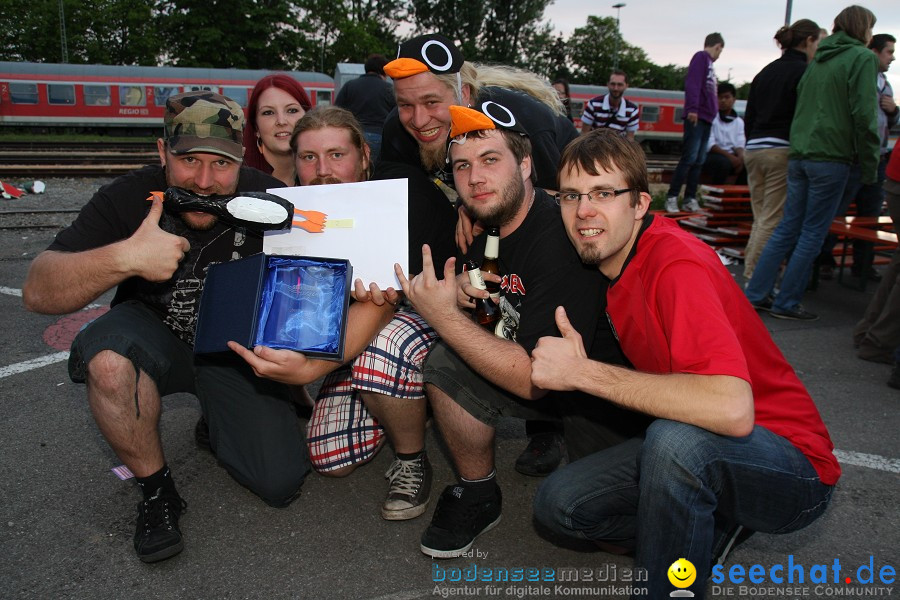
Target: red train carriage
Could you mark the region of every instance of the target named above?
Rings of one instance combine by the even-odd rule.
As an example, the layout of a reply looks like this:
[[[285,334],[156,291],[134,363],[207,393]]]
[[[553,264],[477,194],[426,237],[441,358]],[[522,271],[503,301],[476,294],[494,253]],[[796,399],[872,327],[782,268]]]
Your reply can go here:
[[[626,91],[626,98],[639,105],[641,112],[639,129],[636,135],[636,140],[649,147],[653,152],[660,153],[671,151],[680,146],[683,132],[683,113],[684,93],[680,91],[630,88]],[[581,128],[580,117],[583,113],[585,103],[594,97],[607,93],[607,86],[576,85],[570,85],[572,113],[576,118],[576,127]],[[742,116],[747,102],[739,99],[735,105],[735,110]]]
[[[223,94],[245,106],[251,89],[258,80],[272,72],[263,70],[216,69],[195,68],[54,64],[17,62],[0,62],[0,126],[85,128],[90,129],[129,128],[157,128],[161,126],[165,103],[168,97],[185,91],[210,90]],[[313,104],[329,104],[333,101],[334,83],[330,76],[312,72],[287,72],[304,86]]]

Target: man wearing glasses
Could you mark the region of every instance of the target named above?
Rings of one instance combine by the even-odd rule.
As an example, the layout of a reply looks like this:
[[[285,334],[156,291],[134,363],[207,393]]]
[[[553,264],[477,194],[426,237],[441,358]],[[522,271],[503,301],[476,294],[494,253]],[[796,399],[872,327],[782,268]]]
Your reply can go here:
[[[419,314],[435,329],[440,338],[423,366],[426,391],[439,427],[456,466],[459,482],[444,489],[421,543],[422,552],[441,559],[459,556],[470,549],[475,538],[498,524],[501,513],[501,494],[494,470],[494,430],[500,417],[542,418],[542,408],[552,403],[563,417],[570,460],[620,442],[641,430],[642,417],[608,404],[604,406],[581,394],[549,394],[531,384],[531,351],[539,337],[557,334],[553,310],[562,304],[568,310],[575,328],[586,334],[588,351],[599,360],[622,364],[622,358],[602,311],[606,285],[596,269],[584,266],[566,237],[557,205],[548,193],[534,187],[530,141],[515,115],[503,105],[486,100],[472,109],[451,105],[449,164],[458,194],[468,210],[487,227],[496,226],[500,229],[499,261],[502,274],[500,306],[505,324],[502,338],[476,324],[464,310],[473,306],[470,296],[488,297],[487,293],[464,283],[465,273],[457,279],[453,258],[443,265],[434,265],[427,246],[423,251],[423,272],[410,281],[397,269],[403,290]],[[486,234],[476,237],[465,258],[482,263]],[[583,408],[600,407],[598,414],[582,415]],[[438,280],[434,270],[444,268],[444,279]]]
[[[562,306],[555,310],[561,337],[542,337],[532,352],[532,384],[535,388],[588,393],[597,402],[639,411],[656,419],[643,435],[571,463],[550,476],[539,489],[534,504],[535,517],[558,533],[635,554],[635,567],[647,569],[649,598],[663,598],[673,589],[666,574],[676,561],[687,558],[696,570],[696,581],[688,586],[695,597],[703,597],[714,560],[722,558],[741,529],[785,534],[807,526],[824,512],[840,473],[831,440],[812,399],[732,277],[711,249],[667,219],[647,214],[650,199],[643,153],[638,146],[610,132],[600,131],[583,136],[565,148],[560,167],[561,216],[567,232],[583,261],[596,265],[609,282],[606,312],[632,370],[590,358]]]

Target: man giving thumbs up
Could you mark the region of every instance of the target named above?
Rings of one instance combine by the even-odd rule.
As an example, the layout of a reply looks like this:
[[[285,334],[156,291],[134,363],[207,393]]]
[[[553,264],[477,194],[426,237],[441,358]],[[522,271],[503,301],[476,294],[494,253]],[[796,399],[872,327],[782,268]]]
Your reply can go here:
[[[178,554],[184,546],[178,522],[186,506],[177,491],[162,450],[158,427],[162,397],[177,392],[196,393],[209,426],[211,449],[232,476],[272,506],[284,506],[296,497],[309,467],[304,438],[285,385],[258,378],[237,355],[194,357],[192,350],[198,307],[208,266],[261,252],[261,235],[217,221],[216,216],[199,212],[166,213],[161,199],[146,200],[153,193],[174,185],[204,196],[281,187],[280,181],[242,165],[242,107],[228,98],[204,90],[170,97],[166,105],[164,138],[157,141],[161,165],[148,166],[120,177],[99,190],[78,216],[32,264],[22,293],[27,309],[40,313],[61,314],[78,310],[115,287],[111,310],[87,326],[74,340],[68,367],[73,382],[87,382],[88,401],[101,432],[123,463],[133,472],[142,491],[134,543],[139,559],[152,563]]]

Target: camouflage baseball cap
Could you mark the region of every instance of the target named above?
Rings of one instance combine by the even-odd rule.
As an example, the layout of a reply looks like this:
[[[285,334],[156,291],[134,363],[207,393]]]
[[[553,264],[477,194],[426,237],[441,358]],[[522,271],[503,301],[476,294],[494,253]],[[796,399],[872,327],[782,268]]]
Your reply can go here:
[[[206,152],[221,155],[240,162],[243,156],[242,133],[244,121],[244,110],[231,99],[209,91],[197,91],[176,95],[167,99],[164,120],[164,136],[170,151],[174,154],[182,154],[194,152]]]

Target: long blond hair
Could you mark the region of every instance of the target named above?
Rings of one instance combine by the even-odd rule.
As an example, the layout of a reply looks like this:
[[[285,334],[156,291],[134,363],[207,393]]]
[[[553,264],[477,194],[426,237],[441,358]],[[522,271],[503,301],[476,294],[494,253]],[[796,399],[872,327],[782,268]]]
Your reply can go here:
[[[481,64],[464,61],[459,74],[452,74],[434,75],[453,91],[457,100],[461,105],[461,91],[460,86],[468,86],[473,100],[477,97],[484,86],[493,86],[520,91],[529,95],[548,107],[555,115],[565,115],[565,108],[555,90],[547,80],[529,71],[510,66]]]

